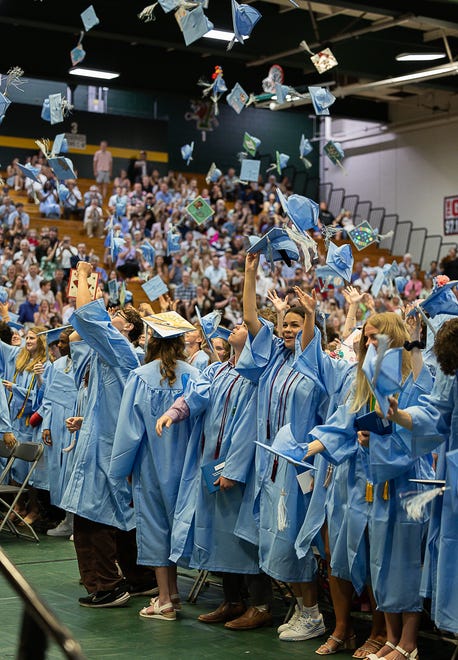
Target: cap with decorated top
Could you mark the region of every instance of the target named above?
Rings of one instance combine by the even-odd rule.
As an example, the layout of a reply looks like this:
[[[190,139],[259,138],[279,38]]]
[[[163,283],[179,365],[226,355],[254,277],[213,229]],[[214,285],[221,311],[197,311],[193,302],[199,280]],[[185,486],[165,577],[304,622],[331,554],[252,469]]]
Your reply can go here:
[[[143,321],[153,330],[153,336],[157,338],[165,339],[177,337],[196,329],[194,326],[178,313],[174,311],[170,311],[143,317]]]

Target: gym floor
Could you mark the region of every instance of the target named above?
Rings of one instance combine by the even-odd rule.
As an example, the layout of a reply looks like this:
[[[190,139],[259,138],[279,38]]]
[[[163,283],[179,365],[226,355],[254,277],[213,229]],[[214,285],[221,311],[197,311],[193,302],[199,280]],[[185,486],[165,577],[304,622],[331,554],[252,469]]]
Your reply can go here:
[[[211,582],[202,590],[195,605],[185,601],[197,573],[179,569],[179,585],[184,605],[176,622],[145,620],[138,617],[138,611],[148,602],[146,597],[133,597],[124,608],[93,610],[80,607],[76,599],[85,593],[79,582],[79,576],[73,543],[66,539],[41,536],[39,544],[16,538],[4,533],[0,540],[3,550],[39,595],[80,644],[88,660],[132,658],[138,660],[155,657],[172,660],[214,659],[224,654],[226,658],[248,657],[263,659],[285,656],[304,660],[316,658],[315,650],[325,638],[299,642],[280,642],[274,628],[266,628],[249,631],[229,631],[222,625],[211,626],[200,623],[196,620],[199,614],[213,610],[223,600],[217,577],[211,576]],[[0,660],[15,658],[21,621],[22,606],[20,599],[0,574],[0,605],[1,611]],[[438,638],[421,636],[419,646],[421,660],[450,660],[454,650],[453,645]],[[275,626],[282,624],[288,607],[278,591],[273,610]],[[358,634],[358,642],[364,642],[369,629],[368,621],[355,614],[355,627]],[[47,657],[52,659],[64,657],[59,648],[51,642]],[[324,611],[329,632],[332,632],[333,617],[331,611]],[[352,654],[345,652],[338,656],[350,658]]]

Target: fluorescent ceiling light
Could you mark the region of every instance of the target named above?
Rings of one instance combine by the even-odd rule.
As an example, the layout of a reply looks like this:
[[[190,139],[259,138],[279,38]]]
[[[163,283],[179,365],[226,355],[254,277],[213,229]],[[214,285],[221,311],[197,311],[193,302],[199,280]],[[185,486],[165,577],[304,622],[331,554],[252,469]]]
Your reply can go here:
[[[444,58],[446,54],[441,52],[419,53],[409,52],[405,52],[407,53],[402,53],[396,56],[396,61],[431,61]]]
[[[204,37],[207,38],[225,41],[230,42],[235,36],[234,32],[223,30],[216,29],[212,29],[205,34]],[[243,36],[244,41],[249,38],[248,36]]]
[[[119,73],[98,70],[94,69],[90,69],[78,67],[74,67],[69,70],[69,73],[72,75],[100,79],[109,80],[119,77]]]

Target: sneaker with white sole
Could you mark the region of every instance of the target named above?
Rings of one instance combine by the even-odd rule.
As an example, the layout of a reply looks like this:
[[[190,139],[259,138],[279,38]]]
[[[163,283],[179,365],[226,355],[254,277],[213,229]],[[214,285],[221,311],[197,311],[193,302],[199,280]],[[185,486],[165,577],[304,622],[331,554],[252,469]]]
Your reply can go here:
[[[302,614],[293,625],[290,626],[279,635],[279,639],[285,641],[302,641],[320,636],[324,634],[326,630],[324,623],[323,616],[320,614],[318,619],[313,619]]]
[[[54,537],[68,537],[68,538],[72,535],[73,531],[73,524],[69,523],[70,522],[65,519],[59,523],[56,527],[47,530],[47,536]]]
[[[93,608],[111,608],[123,606],[130,600],[130,593],[125,589],[125,585],[121,585],[110,591],[101,591],[87,595],[89,596],[79,598],[79,604],[84,607]]]
[[[294,611],[290,619],[285,623],[279,626],[277,629],[278,634],[282,633],[285,629],[286,630],[296,623],[297,621],[301,616],[302,612],[301,608],[297,605],[295,605]]]

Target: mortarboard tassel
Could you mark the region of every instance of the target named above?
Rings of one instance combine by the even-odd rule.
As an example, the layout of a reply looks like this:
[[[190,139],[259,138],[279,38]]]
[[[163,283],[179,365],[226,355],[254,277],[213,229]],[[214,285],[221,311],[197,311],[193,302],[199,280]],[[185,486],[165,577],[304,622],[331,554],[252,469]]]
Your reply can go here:
[[[375,239],[377,243],[385,239],[390,238],[394,235],[394,231],[392,229],[385,234],[378,234],[378,231]]]
[[[35,140],[35,142],[42,152],[46,159],[52,158],[51,157],[51,145],[50,140],[46,138],[42,138],[41,140]]]
[[[160,3],[156,2],[154,4],[147,6],[138,14],[137,13],[137,17],[145,22],[149,22],[157,20],[156,19],[154,12],[155,7]]]
[[[369,482],[366,482],[365,497],[366,502],[372,503],[373,501],[373,484]]]
[[[326,489],[328,488],[331,482],[334,469],[334,466],[330,463],[327,468],[325,477],[323,485]]]
[[[26,81],[22,79],[24,72],[20,67],[16,66],[9,69],[7,73],[6,80],[5,88],[3,93],[6,95],[8,88],[10,85],[23,92],[22,86]]]
[[[382,498],[384,501],[388,501],[389,499],[389,481],[385,481],[383,489]]]
[[[277,509],[277,525],[278,531],[284,531],[288,527],[287,510],[285,502],[286,495],[287,495],[286,491],[283,488],[281,491]]]
[[[299,44],[300,47],[311,55],[313,56],[314,54],[312,50],[310,48],[305,40],[302,40]]]
[[[422,521],[424,512],[427,504],[437,497],[445,492],[446,486],[442,486],[411,495],[407,494],[401,495],[402,505],[409,517],[413,520],[418,522]]]

